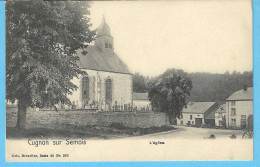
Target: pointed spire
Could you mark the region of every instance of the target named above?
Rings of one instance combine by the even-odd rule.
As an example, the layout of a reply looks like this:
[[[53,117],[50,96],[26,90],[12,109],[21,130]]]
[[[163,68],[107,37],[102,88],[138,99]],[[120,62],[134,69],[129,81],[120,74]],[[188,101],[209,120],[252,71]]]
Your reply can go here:
[[[102,24],[99,26],[98,31],[98,36],[111,36],[110,33],[110,29],[106,22],[104,13],[103,15]]]
[[[103,18],[102,23],[105,24],[106,23],[105,19],[105,15],[103,13]]]

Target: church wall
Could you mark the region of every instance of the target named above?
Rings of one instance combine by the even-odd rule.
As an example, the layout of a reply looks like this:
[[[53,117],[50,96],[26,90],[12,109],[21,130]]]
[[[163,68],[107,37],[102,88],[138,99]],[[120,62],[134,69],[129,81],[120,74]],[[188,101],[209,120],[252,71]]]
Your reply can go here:
[[[93,103],[94,101],[95,105],[98,105],[99,110],[108,110],[108,106],[109,104],[105,102],[105,85],[106,79],[111,79],[112,81],[112,101],[111,106],[115,104],[116,101],[118,105],[128,104],[132,105],[132,94],[133,90],[132,75],[128,74],[115,73],[102,71],[90,70],[85,70],[87,73],[86,77],[89,77],[89,98],[88,103]],[[84,105],[82,101],[82,80],[83,76],[78,77],[80,78],[75,78],[71,81],[79,88],[75,91],[74,91],[72,95],[68,95],[68,97],[76,106],[76,108],[84,108]]]

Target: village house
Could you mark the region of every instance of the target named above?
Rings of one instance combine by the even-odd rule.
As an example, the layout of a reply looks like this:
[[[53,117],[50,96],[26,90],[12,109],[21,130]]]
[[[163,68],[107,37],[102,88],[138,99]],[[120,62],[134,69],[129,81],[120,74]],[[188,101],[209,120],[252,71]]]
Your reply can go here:
[[[209,124],[213,126],[215,125],[214,111],[215,111],[218,106],[219,105],[215,102],[191,102],[187,104],[187,108],[184,108],[180,117],[180,119],[177,119],[177,125],[191,125],[199,127],[203,124]]]
[[[226,99],[226,115],[227,127],[235,127],[244,128],[248,126],[248,117],[253,115],[253,87],[246,88],[248,87],[244,85],[243,89],[235,92],[230,96]]]
[[[224,122],[226,118],[226,104],[223,104],[219,106],[219,107],[215,112],[215,126],[218,127],[222,127]]]
[[[135,93],[134,91],[133,96],[133,105],[134,109],[136,109],[138,111],[151,111],[152,109],[151,104],[148,97],[148,93]]]
[[[110,28],[106,22],[104,17],[102,23],[99,27],[97,31],[97,36],[95,42],[93,46],[88,46],[87,49],[82,50],[78,50],[76,53],[79,58],[79,66],[82,70],[86,72],[86,75],[75,78],[71,81],[79,88],[70,95],[67,97],[73,102],[72,109],[86,109],[95,108],[101,110],[126,110],[132,107],[132,100],[133,84],[132,75],[127,66],[117,55],[114,51],[114,43],[113,38],[110,33]],[[82,54],[82,51],[86,51],[88,54]],[[62,106],[63,108],[66,106]]]

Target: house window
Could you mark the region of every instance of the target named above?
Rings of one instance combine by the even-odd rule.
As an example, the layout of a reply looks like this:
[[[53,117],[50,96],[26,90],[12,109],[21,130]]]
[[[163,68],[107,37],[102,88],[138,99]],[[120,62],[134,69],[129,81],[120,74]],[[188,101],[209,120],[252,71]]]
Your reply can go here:
[[[235,108],[231,108],[231,116],[236,116],[236,109]]]
[[[236,102],[235,101],[231,101],[231,106],[235,106]]]
[[[111,102],[112,100],[112,83],[111,79],[107,79],[106,82],[106,86],[105,84],[106,88],[106,97],[105,95],[106,99],[106,102]]]
[[[87,77],[83,77],[82,80],[82,96],[83,100],[88,100],[89,98],[89,78]]]
[[[181,121],[181,125],[183,125],[183,121]]]
[[[231,126],[236,126],[236,119],[232,119],[231,122]]]
[[[192,120],[192,115],[190,115],[190,120]]]
[[[109,47],[107,42],[106,44],[105,42],[105,48],[108,48]]]
[[[194,124],[194,121],[192,121],[192,124]]]

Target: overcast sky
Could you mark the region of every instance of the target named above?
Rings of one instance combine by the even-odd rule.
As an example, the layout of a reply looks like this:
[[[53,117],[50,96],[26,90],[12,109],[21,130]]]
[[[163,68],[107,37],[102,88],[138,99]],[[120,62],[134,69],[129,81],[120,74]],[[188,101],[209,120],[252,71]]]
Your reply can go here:
[[[186,1],[152,1],[144,2],[133,1],[127,2],[123,1],[99,2],[92,2],[91,14],[90,16],[94,29],[100,25],[104,14],[107,22],[111,30],[111,34],[114,38],[114,45],[115,51],[119,56],[129,67],[132,73],[139,72],[144,75],[154,76],[162,73],[168,68],[180,68],[188,72],[199,72],[222,73],[226,71],[239,71],[252,70],[252,21],[251,0],[246,0],[236,1],[230,0]]]

